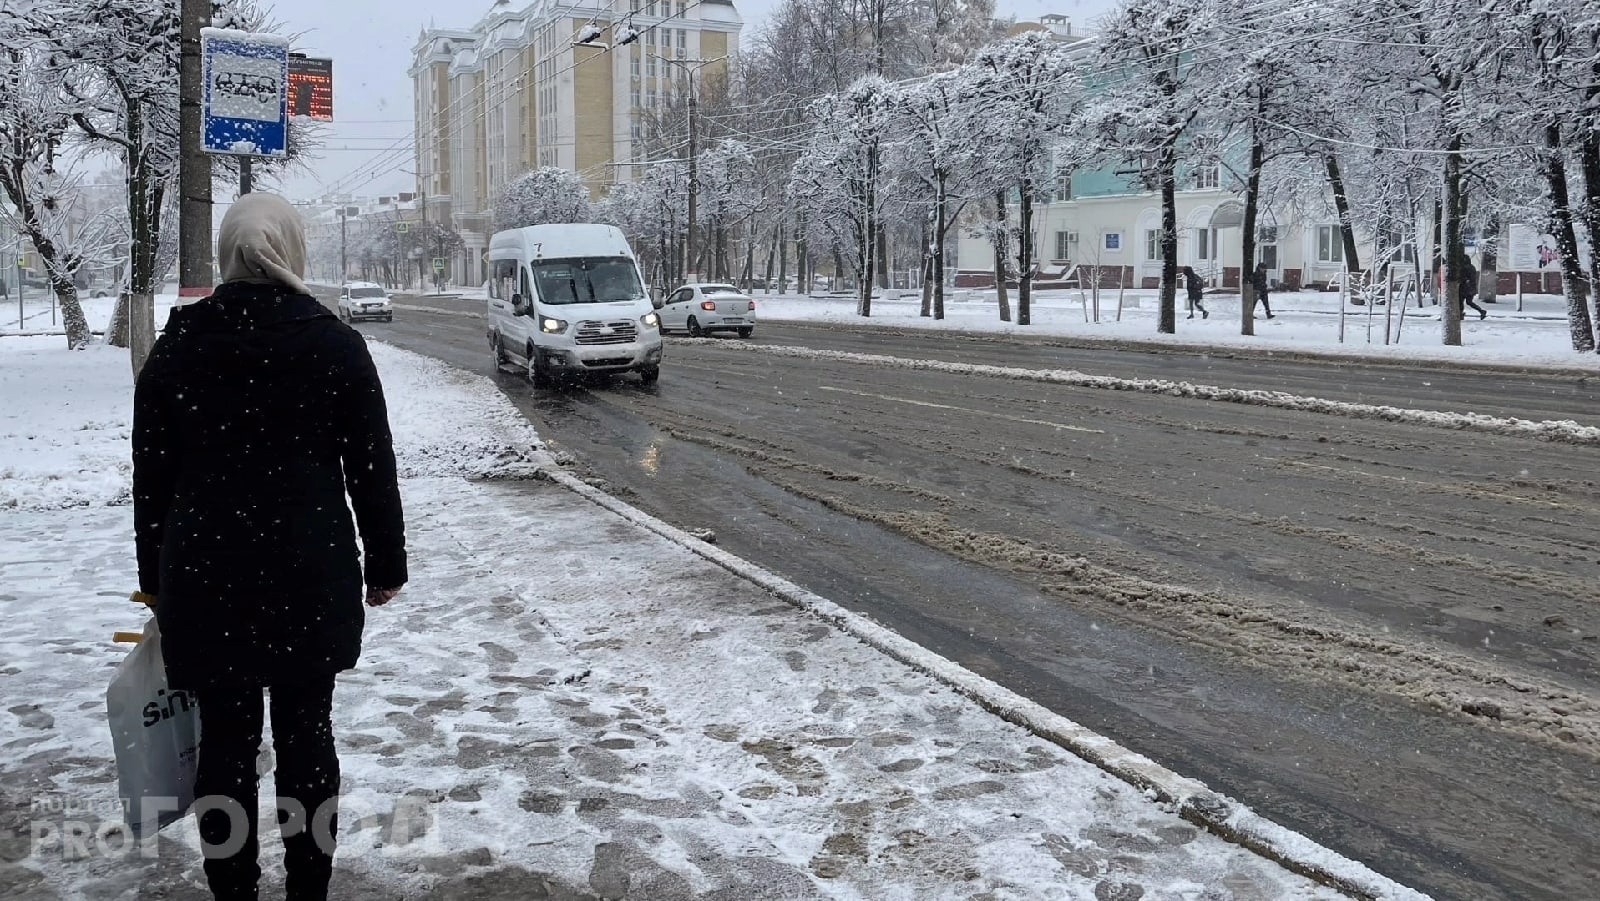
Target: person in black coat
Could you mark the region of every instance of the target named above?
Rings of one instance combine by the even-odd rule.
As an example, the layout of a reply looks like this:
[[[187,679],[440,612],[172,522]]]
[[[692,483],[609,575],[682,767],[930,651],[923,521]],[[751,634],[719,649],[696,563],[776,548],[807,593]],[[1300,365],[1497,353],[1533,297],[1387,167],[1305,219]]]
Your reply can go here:
[[[1189,308],[1188,319],[1194,318],[1194,313],[1197,308],[1204,318],[1208,318],[1209,314],[1202,305],[1202,299],[1204,286],[1198,274],[1189,266],[1184,266],[1182,270],[1184,276]]]
[[[1478,272],[1469,259],[1464,254],[1460,261],[1460,282],[1458,286],[1458,291],[1461,301],[1460,318],[1465,319],[1467,306],[1478,312],[1480,320],[1487,318],[1487,311],[1475,301],[1479,286],[1479,277]]]
[[[273,195],[249,194],[229,208],[217,244],[223,282],[208,299],[173,310],[136,383],[133,432],[133,498],[140,591],[153,596],[170,689],[193,691],[202,712],[196,798],[225,799],[217,810],[197,801],[208,882],[217,899],[257,898],[257,758],[262,737],[263,690],[269,693],[280,808],[296,812],[283,827],[288,898],[325,898],[332,869],[339,774],[330,719],[335,676],[358,662],[366,605],[386,604],[407,581],[403,515],[382,385],[362,337],[311,296],[303,282],[305,243],[299,215],[287,201]],[[236,853],[226,854],[232,827],[228,807],[242,808],[248,832]]]
[[[1268,270],[1265,262],[1260,262],[1251,275],[1251,283],[1254,288],[1257,302],[1265,312],[1267,320],[1275,317],[1270,308]]]

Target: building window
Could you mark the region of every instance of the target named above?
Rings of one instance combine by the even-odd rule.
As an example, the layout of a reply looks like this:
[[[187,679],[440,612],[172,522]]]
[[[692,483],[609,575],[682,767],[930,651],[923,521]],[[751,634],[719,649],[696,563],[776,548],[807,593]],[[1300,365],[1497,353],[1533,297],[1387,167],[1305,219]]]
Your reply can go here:
[[[647,59],[646,68],[647,75],[652,78],[657,77],[658,68],[657,59],[653,54]]]
[[[1145,229],[1145,261],[1160,261],[1164,259],[1162,251],[1162,233],[1160,229]]]
[[[641,73],[641,67],[639,58],[635,55],[631,60],[631,74],[634,78],[638,78]]]
[[[1317,227],[1317,261],[1323,263],[1343,263],[1343,238],[1338,226],[1323,225]]]
[[[646,15],[653,17],[657,15],[657,4],[652,0],[646,6]]]
[[[1214,165],[1207,165],[1194,168],[1191,173],[1191,188],[1197,190],[1214,190],[1220,187],[1220,166]]]
[[[677,46],[680,51],[685,50],[687,46],[687,29],[677,29]]]
[[[1053,202],[1067,202],[1073,200],[1072,185],[1072,176],[1070,172],[1060,172],[1056,174],[1052,198]]]
[[[1215,229],[1203,228],[1196,230],[1196,260],[1214,260],[1217,255],[1217,233]]]
[[[1070,261],[1076,258],[1078,238],[1076,231],[1065,230],[1055,232],[1055,260]]]
[[[632,89],[631,96],[631,102],[632,108],[637,109],[641,107],[641,90],[636,87]]]

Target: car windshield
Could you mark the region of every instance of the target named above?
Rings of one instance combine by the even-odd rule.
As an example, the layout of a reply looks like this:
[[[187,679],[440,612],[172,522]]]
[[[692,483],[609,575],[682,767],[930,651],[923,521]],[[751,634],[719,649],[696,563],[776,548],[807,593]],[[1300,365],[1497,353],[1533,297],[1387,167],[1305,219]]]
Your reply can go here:
[[[386,296],[384,289],[377,287],[357,287],[349,289],[349,295],[353,298],[382,298]]]
[[[736,288],[729,285],[707,285],[702,287],[702,293],[706,295],[725,294],[737,294],[742,293]]]
[[[538,261],[531,264],[539,300],[549,304],[600,303],[645,299],[646,295],[632,260],[622,257],[582,258]]]

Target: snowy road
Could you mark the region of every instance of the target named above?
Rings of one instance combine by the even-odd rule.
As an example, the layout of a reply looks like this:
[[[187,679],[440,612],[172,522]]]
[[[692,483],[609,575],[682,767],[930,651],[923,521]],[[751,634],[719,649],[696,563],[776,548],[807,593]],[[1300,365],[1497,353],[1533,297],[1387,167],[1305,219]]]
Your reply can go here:
[[[565,392],[536,392],[509,376],[501,384],[549,440],[633,502],[683,527],[716,529],[720,543],[1181,771],[1203,779],[1291,827],[1440,897],[1576,897],[1591,891],[1600,854],[1593,784],[1600,775],[1600,617],[1593,607],[1600,491],[1589,477],[1600,460],[1595,448],[1185,399],[812,360],[677,342],[656,392],[625,382]],[[1172,378],[1406,406],[1594,422],[1592,391],[1580,380],[1136,354],[1016,346],[927,335],[867,337],[811,327],[769,328],[765,340],[911,357]],[[481,319],[419,314],[369,333],[478,371],[487,370]]]

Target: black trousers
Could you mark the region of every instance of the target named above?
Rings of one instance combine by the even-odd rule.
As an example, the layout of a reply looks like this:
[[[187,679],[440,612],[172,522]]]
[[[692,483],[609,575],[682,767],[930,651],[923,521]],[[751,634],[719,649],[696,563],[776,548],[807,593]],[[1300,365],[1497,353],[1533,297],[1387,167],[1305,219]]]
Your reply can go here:
[[[200,834],[206,850],[204,869],[213,895],[220,901],[254,901],[258,898],[259,864],[257,759],[263,736],[263,686],[256,684],[200,688],[201,731],[196,790]],[[278,799],[278,820],[285,847],[286,895],[290,901],[326,899],[332,870],[340,772],[332,733],[331,712],[334,677],[329,675],[298,682],[279,682],[268,685]]]
[[[1256,300],[1259,305],[1264,311],[1269,318],[1273,315],[1270,306],[1270,294],[1268,290],[1264,289],[1257,289],[1256,293],[1257,295]]]

